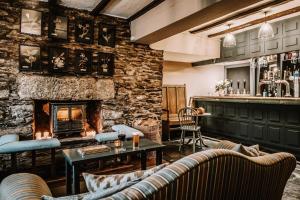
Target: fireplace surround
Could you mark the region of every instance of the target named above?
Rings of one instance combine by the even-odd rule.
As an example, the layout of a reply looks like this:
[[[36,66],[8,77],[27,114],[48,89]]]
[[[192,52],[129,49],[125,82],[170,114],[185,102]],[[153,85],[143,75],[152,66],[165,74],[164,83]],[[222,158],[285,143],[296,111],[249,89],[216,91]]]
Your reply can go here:
[[[87,136],[91,136],[98,133],[102,131],[102,124],[101,101],[57,101],[35,100],[34,103],[33,138],[38,139],[49,136],[52,137],[63,138],[70,137]]]

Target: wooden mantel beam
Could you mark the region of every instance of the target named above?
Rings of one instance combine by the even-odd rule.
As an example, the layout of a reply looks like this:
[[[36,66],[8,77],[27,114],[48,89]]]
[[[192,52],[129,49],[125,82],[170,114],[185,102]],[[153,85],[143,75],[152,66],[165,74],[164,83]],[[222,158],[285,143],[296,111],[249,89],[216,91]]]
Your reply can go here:
[[[91,11],[91,15],[95,16],[99,14],[108,4],[111,0],[101,0],[97,6]]]
[[[219,36],[223,35],[227,33],[233,32],[250,27],[264,22],[264,21],[268,21],[272,20],[285,16],[290,15],[295,13],[300,12],[300,6],[299,6],[291,9],[280,12],[269,16],[254,20],[244,24],[234,27],[231,28],[220,32],[209,35],[207,36],[210,38]]]
[[[214,28],[218,26],[223,25],[229,21],[240,19],[244,18],[248,16],[262,11],[263,9],[270,8],[284,4],[288,3],[289,2],[293,0],[275,0],[271,2],[268,2],[257,7],[252,8],[248,10],[239,12],[229,17],[222,19],[211,24],[209,24],[203,27],[190,31],[190,33],[195,34],[206,31],[210,29]]]

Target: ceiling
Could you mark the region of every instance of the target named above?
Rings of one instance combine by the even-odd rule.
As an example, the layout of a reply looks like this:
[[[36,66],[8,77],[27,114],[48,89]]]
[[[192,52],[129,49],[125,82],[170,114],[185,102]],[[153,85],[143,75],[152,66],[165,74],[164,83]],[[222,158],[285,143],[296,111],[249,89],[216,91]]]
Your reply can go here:
[[[265,9],[269,12],[268,15],[270,15],[284,11],[295,7],[300,6],[300,0],[294,0],[284,4],[280,5],[273,8],[269,8]],[[257,13],[256,13],[240,19],[230,21],[229,23],[232,24],[231,27],[232,28],[240,25],[245,24],[251,21],[265,17],[263,12],[259,12]],[[225,30],[228,29],[227,23],[219,26],[210,29],[206,31],[198,33],[195,35],[202,36],[207,36],[211,34],[217,33]],[[278,18],[271,21],[269,22],[274,22],[283,20],[289,18],[299,15],[299,13],[294,14]],[[249,28],[238,30],[240,31],[233,32],[236,33],[241,32],[255,28],[260,26],[260,24],[259,24],[255,26],[250,26]],[[189,30],[189,31],[197,29],[203,27],[204,25],[193,28],[193,29]],[[223,37],[222,34],[219,38]]]
[[[111,0],[105,8],[101,13],[104,14],[118,17],[123,18],[128,18],[136,13],[153,1],[154,0]],[[60,4],[64,6],[74,8],[91,11],[103,0],[59,0]]]

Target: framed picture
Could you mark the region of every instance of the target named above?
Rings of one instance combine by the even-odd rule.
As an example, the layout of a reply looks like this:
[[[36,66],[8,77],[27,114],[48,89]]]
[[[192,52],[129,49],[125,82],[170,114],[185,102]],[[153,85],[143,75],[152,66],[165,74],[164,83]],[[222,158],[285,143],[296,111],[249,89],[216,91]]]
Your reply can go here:
[[[51,47],[50,46],[48,50],[49,64],[49,71],[53,73],[62,73],[66,72],[68,65],[68,50],[64,48]]]
[[[26,9],[22,9],[21,14],[21,33],[31,34],[34,35],[39,35],[40,37],[42,30],[41,31],[42,18],[42,12],[37,11],[33,10]]]
[[[90,51],[80,50],[76,50],[75,53],[76,56],[75,67],[76,72],[82,74],[86,74],[91,72],[92,60],[92,52]]]
[[[93,42],[94,28],[94,24],[93,20],[86,19],[84,18],[78,17],[76,22],[75,29],[75,38],[76,42],[80,42],[90,44],[94,43]]]
[[[108,53],[104,53],[100,52],[99,54],[98,52],[98,65],[97,70],[98,74],[103,75],[112,76],[114,73],[114,54]]]
[[[68,38],[68,18],[63,16],[53,15],[50,16],[49,26],[48,37],[51,38],[61,40],[67,40]]]
[[[39,46],[27,45],[20,45],[19,65],[20,72],[21,71],[35,71],[40,70],[41,62],[40,52],[40,48]]]
[[[104,24],[100,24],[99,27],[99,33],[98,44],[105,46],[115,47],[116,33],[116,27],[114,25]]]

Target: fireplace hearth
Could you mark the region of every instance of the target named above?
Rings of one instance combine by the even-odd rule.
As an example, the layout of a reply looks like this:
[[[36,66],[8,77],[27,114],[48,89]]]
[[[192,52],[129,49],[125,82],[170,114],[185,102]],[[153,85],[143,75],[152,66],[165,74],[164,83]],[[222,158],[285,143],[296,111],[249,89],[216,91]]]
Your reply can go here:
[[[44,138],[48,136],[52,137],[56,137],[60,139],[69,137],[88,136],[92,136],[102,131],[101,101],[54,101],[36,100],[35,103],[34,119],[33,128],[33,138],[36,139]]]

